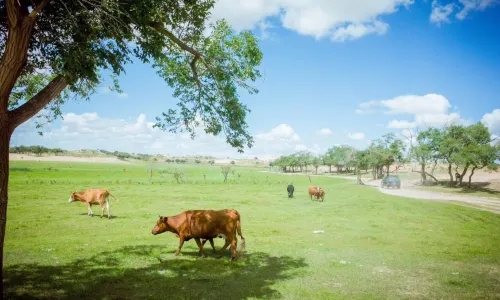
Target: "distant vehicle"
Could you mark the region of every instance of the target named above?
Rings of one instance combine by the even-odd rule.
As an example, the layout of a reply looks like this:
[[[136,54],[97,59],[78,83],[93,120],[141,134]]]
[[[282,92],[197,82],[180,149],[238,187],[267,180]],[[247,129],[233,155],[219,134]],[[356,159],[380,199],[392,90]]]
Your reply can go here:
[[[395,175],[391,175],[384,177],[381,183],[381,187],[384,188],[391,188],[396,187],[394,188],[400,189],[401,183],[399,176]]]

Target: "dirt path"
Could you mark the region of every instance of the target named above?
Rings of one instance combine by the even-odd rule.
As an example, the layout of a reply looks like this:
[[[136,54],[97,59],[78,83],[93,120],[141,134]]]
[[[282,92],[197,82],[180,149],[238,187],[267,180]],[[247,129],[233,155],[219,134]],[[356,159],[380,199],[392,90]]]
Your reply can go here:
[[[408,181],[402,181],[401,189],[386,189],[380,187],[381,180],[370,180],[368,181],[364,180],[365,185],[377,188],[381,193],[403,197],[428,200],[448,202],[458,205],[463,205],[495,213],[500,215],[500,200],[494,200],[482,197],[466,196],[457,195],[446,193],[441,193],[437,192],[412,189]],[[289,173],[280,173],[265,171],[260,171],[262,172],[279,174],[294,175],[316,176],[320,176],[353,180],[357,180],[355,176],[338,176],[316,175]]]

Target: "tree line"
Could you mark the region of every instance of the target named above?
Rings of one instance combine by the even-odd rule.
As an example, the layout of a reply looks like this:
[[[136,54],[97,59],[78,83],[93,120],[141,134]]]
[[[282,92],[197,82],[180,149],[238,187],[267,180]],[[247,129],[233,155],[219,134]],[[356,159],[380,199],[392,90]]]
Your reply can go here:
[[[497,165],[496,161],[500,159],[500,144],[493,138],[487,127],[483,123],[479,122],[470,126],[452,125],[441,128],[430,127],[422,131],[410,132],[399,137],[393,133],[389,133],[371,142],[366,149],[360,150],[348,145],[339,145],[331,147],[324,154],[316,156],[307,151],[302,151],[289,155],[279,157],[269,165],[278,167],[284,172],[298,172],[307,171],[307,166],[313,166],[316,171],[321,164],[329,167],[329,173],[334,166],[337,173],[356,173],[360,183],[361,175],[361,170],[371,171],[373,179],[379,179],[388,174],[392,165],[410,162],[418,163],[420,169],[413,171],[421,174],[421,182],[427,183],[429,177],[438,184],[439,180],[433,175],[438,163],[445,163],[450,180],[449,184],[461,185],[467,173],[468,175],[468,184],[470,188],[473,175],[477,170],[485,168],[496,170]]]
[[[9,149],[9,153],[26,154],[34,154],[38,156],[40,156],[43,154],[60,154],[65,153],[68,151],[58,148],[49,148],[42,146],[38,145],[30,146],[25,146],[21,145],[23,146],[18,146],[10,147]]]

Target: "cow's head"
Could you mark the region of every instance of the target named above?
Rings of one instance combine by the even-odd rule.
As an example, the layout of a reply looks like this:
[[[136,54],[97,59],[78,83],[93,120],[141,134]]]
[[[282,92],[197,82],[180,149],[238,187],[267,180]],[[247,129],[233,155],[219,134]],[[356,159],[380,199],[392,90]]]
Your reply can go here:
[[[77,201],[76,196],[75,197],[76,192],[72,192],[69,198],[68,202],[70,203],[76,201]]]
[[[170,228],[167,221],[168,219],[167,217],[159,216],[159,218],[155,226],[152,230],[152,234],[155,235],[160,234],[164,232],[169,230]]]

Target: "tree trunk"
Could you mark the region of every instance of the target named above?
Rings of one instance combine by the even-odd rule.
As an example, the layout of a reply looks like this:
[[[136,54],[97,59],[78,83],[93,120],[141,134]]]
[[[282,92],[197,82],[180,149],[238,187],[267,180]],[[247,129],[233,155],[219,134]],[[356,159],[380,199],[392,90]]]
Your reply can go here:
[[[425,165],[426,166],[425,162],[422,162],[421,165],[421,179],[422,183],[426,181],[427,177],[426,179]]]
[[[0,63],[0,103],[2,111],[6,111],[8,107],[8,102],[11,92],[27,61],[28,47],[34,24],[34,18],[27,17],[19,8],[15,8],[16,4],[7,3],[7,7],[9,18],[9,31],[5,50]]]
[[[434,164],[430,173],[431,174],[433,175],[435,170],[437,166],[437,159],[434,163]]]
[[[468,184],[468,188],[471,188],[471,179],[474,174],[475,169],[476,171],[476,166],[474,166],[471,171],[471,174],[469,175]]]
[[[469,163],[468,165],[467,163],[463,171],[460,176],[460,178],[457,184],[457,186],[460,186],[463,180],[463,178],[465,175],[469,167]]]
[[[0,269],[0,299],[3,299],[3,260],[4,256],[3,254],[7,216],[8,194],[9,168],[9,148],[11,133],[6,115],[0,116]]]
[[[329,165],[329,173],[332,173],[332,169],[330,168],[333,166]]]
[[[451,162],[448,161],[448,172],[450,177],[450,181],[449,185],[452,186],[454,181],[452,171],[452,166]]]

